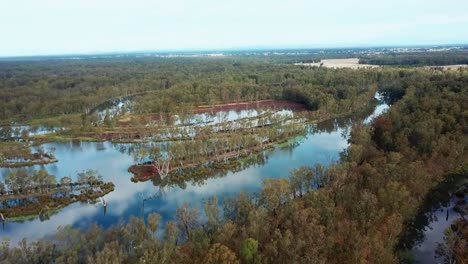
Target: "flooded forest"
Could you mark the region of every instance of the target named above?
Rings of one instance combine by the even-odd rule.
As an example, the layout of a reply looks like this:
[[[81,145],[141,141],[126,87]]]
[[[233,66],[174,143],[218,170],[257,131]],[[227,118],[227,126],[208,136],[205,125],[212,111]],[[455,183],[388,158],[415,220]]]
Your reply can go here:
[[[396,55],[331,50],[326,53],[263,55],[247,53],[220,57],[156,57],[122,56],[0,61],[0,263],[82,263],[466,263],[468,259],[468,136],[468,68],[445,69],[437,66],[449,63],[466,63],[467,53],[463,51],[441,53],[419,52]],[[368,66],[335,68],[321,65],[320,60],[349,59]]]

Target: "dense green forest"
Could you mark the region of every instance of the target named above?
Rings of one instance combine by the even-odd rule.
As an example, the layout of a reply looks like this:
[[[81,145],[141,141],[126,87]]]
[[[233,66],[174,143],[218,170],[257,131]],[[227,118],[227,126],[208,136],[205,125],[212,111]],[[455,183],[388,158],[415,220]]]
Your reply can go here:
[[[389,53],[385,53],[376,55],[368,55],[360,57],[359,63],[363,64],[384,65],[400,65],[423,66],[438,66],[449,65],[468,64],[468,49],[460,49],[462,50],[442,51],[432,52],[428,51],[412,52]]]
[[[327,168],[320,166],[298,168],[292,171],[288,179],[270,179],[264,181],[262,191],[256,195],[240,194],[235,198],[223,200],[221,209],[216,199],[207,200],[204,209],[204,217],[188,203],[177,209],[176,221],[167,223],[158,236],[160,215],[153,213],[146,219],[133,218],[128,222],[102,231],[97,225],[84,230],[63,227],[51,238],[30,242],[23,240],[18,247],[4,241],[0,246],[0,262],[5,263],[272,263],[394,263],[407,261],[405,249],[398,246],[401,235],[416,214],[419,206],[432,189],[450,173],[467,175],[468,117],[468,71],[445,71],[419,69],[339,70],[271,65],[239,64],[221,60],[195,66],[191,60],[183,60],[177,63],[161,64],[155,62],[113,62],[111,67],[102,60],[100,67],[93,68],[80,62],[64,62],[61,67],[49,66],[39,63],[33,67],[42,67],[40,77],[20,64],[13,66],[15,74],[5,74],[2,91],[3,117],[23,118],[32,113],[42,117],[86,111],[110,97],[150,91],[156,94],[138,99],[141,108],[136,111],[171,111],[180,104],[194,104],[270,98],[280,98],[302,102],[312,110],[330,107],[350,110],[367,102],[351,100],[375,87],[393,104],[389,111],[375,119],[370,125],[353,124],[349,148],[343,152],[341,161]],[[21,90],[25,98],[13,96]],[[63,75],[57,79],[45,73]],[[49,98],[34,90],[40,88]],[[152,104],[158,97],[163,102]],[[135,67],[123,67],[128,63],[132,63]],[[50,100],[48,104],[35,103],[43,101]],[[463,262],[463,256],[456,256]]]

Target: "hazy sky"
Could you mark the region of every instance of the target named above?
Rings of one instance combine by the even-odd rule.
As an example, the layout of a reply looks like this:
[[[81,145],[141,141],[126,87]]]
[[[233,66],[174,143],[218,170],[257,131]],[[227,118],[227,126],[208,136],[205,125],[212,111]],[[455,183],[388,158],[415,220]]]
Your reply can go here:
[[[383,45],[451,44],[468,43],[468,0],[278,0],[127,0],[0,0],[0,56],[51,54],[123,51],[201,49],[224,49],[252,47],[331,47]]]

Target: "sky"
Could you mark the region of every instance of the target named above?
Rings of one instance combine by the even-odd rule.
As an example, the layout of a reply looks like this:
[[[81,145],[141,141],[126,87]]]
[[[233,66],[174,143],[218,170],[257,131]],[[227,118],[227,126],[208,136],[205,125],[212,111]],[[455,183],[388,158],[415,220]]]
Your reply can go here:
[[[14,56],[142,51],[203,50],[217,49],[221,50],[251,48],[323,48],[369,46],[468,44],[468,0],[250,0],[43,0],[0,0],[0,56]]]

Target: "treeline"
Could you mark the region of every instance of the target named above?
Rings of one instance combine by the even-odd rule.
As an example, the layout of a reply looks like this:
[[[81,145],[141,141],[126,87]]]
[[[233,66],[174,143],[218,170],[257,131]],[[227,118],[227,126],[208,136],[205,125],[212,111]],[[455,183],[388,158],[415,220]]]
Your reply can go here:
[[[135,116],[127,122],[122,122],[112,126],[96,127],[92,127],[87,132],[85,127],[81,128],[78,133],[94,138],[118,141],[122,141],[136,139],[153,140],[157,142],[193,139],[211,134],[245,133],[246,131],[273,125],[276,124],[284,125],[292,122],[298,123],[305,122],[306,117],[317,119],[325,118],[329,117],[320,115],[320,113],[304,112],[281,116],[277,111],[269,110],[264,110],[264,112],[258,116],[251,116],[230,121],[227,120],[227,112],[220,112],[218,123],[209,124],[204,124],[202,118],[198,118],[190,113],[178,115],[177,119],[173,116],[169,119],[162,119],[158,114],[141,115]],[[66,131],[69,133],[62,133],[62,135],[73,135],[75,131]],[[204,117],[212,115],[206,112]],[[176,120],[180,123],[175,125]]]
[[[5,177],[5,182],[0,182],[0,194],[2,195],[1,200],[8,195],[30,195],[47,193],[54,188],[65,187],[69,188],[75,186],[88,186],[91,190],[93,186],[97,186],[104,183],[102,176],[97,173],[97,171],[90,170],[78,173],[77,181],[73,182],[71,178],[67,176],[57,180],[56,176],[50,174],[43,168],[37,171],[29,172],[24,169],[11,170]]]
[[[359,63],[362,64],[385,65],[400,65],[423,66],[440,66],[447,65],[468,64],[468,50],[457,50],[453,51],[437,51],[431,52],[427,51],[421,52],[411,52],[391,53],[387,53],[376,55],[369,55],[360,57]]]
[[[77,177],[77,181],[73,182],[71,178],[66,176],[58,180],[55,176],[48,173],[45,169],[29,172],[24,169],[18,169],[10,172],[5,176],[5,182],[0,182],[0,221],[13,221],[17,218],[26,217],[33,217],[39,214],[42,218],[42,213],[46,213],[78,201],[85,202],[92,201],[114,190],[114,184],[109,182],[107,183],[103,182],[102,176],[97,173],[97,171],[90,170],[78,173]]]
[[[194,82],[185,82],[176,84],[171,88],[161,92],[151,93],[137,98],[134,110],[139,113],[168,113],[176,111],[182,105],[188,108],[198,105],[202,105],[244,101],[253,101],[267,99],[289,100],[306,104],[310,110],[326,109],[332,113],[349,111],[353,106],[353,104],[368,103],[369,97],[364,102],[357,100],[361,95],[375,92],[376,74],[364,71],[356,72],[351,70],[339,71],[323,68],[312,68],[287,65],[257,64],[243,64],[236,66],[225,65],[224,72],[217,77],[204,74]]]

